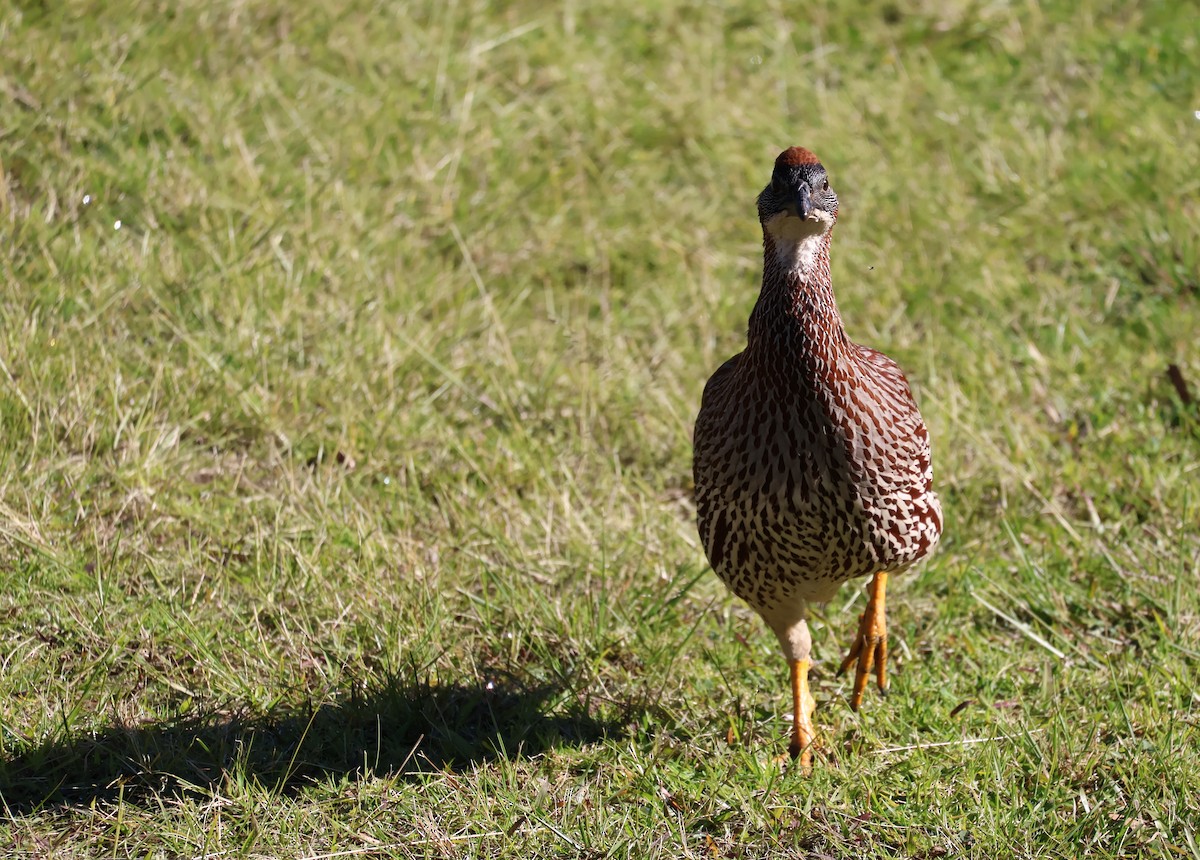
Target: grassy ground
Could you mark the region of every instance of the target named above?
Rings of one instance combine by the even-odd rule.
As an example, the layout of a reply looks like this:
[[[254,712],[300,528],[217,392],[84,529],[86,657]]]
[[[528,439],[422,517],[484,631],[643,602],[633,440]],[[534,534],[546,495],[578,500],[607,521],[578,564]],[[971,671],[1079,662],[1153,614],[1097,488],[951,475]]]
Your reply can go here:
[[[1200,857],[1200,419],[1166,375],[1171,363],[1200,398],[1200,64],[1194,10],[1181,3],[869,4],[562,3],[146,2],[8,5],[0,17],[0,842],[15,856],[200,857]],[[757,617],[727,595],[706,566],[691,522],[689,433],[704,379],[741,344],[761,262],[753,202],[779,149],[797,142],[820,152],[841,195],[833,274],[852,337],[889,351],[909,372],[931,429],[948,530],[937,558],[892,589],[893,695],[852,714],[834,668],[862,605],[861,587],[846,587],[815,623],[820,764],[808,780],[774,760],[787,741],[786,667]]]

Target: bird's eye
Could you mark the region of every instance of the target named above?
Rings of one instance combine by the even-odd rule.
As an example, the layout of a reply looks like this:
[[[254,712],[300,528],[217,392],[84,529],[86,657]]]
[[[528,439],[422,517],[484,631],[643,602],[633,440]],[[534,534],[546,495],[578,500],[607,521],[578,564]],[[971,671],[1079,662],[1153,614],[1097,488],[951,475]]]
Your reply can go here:
[[[823,191],[827,191],[826,192],[830,190],[830,185],[827,179],[823,181]]]

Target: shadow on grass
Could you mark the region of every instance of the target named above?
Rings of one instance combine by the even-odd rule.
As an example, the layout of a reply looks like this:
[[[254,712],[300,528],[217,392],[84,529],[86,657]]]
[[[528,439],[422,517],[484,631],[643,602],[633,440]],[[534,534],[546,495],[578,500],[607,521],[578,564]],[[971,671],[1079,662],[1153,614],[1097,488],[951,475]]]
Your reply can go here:
[[[445,769],[458,770],[491,760],[531,755],[553,748],[576,746],[621,734],[626,715],[605,721],[592,717],[574,694],[556,685],[533,685],[511,680],[482,683],[439,685],[393,678],[377,690],[351,695],[347,701],[305,709],[282,710],[258,716],[215,710],[158,723],[114,727],[58,737],[0,759],[0,799],[13,816],[58,806],[176,795],[212,796],[231,782],[248,780],[286,795],[327,778],[406,774]]]

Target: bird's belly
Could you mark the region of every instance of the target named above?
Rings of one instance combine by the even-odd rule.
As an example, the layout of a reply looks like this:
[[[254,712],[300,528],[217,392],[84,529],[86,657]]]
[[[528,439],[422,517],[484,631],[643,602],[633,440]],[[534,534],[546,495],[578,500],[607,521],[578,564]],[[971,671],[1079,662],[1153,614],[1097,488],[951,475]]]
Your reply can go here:
[[[797,599],[813,602],[828,600],[844,582],[880,571],[901,571],[928,553],[936,541],[936,530],[925,528],[922,510],[930,501],[905,490],[887,495],[862,487],[852,476],[792,469],[764,474],[759,482],[752,479],[742,485],[743,492],[714,501],[711,528],[700,527],[714,569],[733,592],[757,608]]]
[[[800,481],[784,479],[778,473],[762,483],[752,480],[741,486],[744,492],[707,499],[700,507],[701,533],[714,570],[734,593],[758,609],[795,601],[822,602],[829,599],[845,581],[874,572],[875,566],[858,518],[846,515],[851,507],[815,489],[809,476]]]

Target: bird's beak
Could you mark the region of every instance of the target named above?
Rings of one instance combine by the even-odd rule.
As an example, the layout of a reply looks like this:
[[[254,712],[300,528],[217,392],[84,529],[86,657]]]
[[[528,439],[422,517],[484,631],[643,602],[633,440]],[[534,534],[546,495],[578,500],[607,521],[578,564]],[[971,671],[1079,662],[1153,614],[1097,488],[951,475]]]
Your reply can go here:
[[[807,183],[801,183],[795,198],[795,206],[798,217],[802,220],[807,220],[814,210],[814,206],[811,200],[811,194],[810,189]]]

